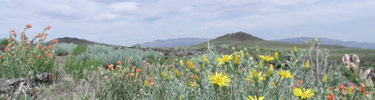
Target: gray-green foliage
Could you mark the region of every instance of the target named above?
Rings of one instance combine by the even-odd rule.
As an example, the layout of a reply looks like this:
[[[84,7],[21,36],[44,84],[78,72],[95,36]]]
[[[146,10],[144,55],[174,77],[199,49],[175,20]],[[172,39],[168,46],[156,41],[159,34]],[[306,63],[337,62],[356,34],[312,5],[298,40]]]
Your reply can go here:
[[[91,66],[94,66],[96,70],[97,67],[106,66],[110,64],[116,64],[117,61],[120,60],[125,63],[125,62],[131,64],[131,65],[140,66],[144,64],[143,60],[147,58],[154,59],[158,59],[162,57],[162,56],[159,52],[153,51],[144,51],[137,49],[127,49],[129,48],[121,49],[115,49],[114,47],[98,45],[88,45],[87,50],[74,57],[71,57],[67,60],[66,65],[67,70],[72,73],[76,73],[76,75],[72,75],[81,79],[83,75],[77,73],[82,73],[83,70],[93,71],[92,70]]]
[[[93,58],[101,60],[103,65],[115,64],[117,60],[125,61],[125,59],[131,59],[132,61],[132,65],[134,65],[139,66],[143,64],[142,60],[145,58],[147,58],[160,57],[160,53],[153,51],[142,51],[138,49],[131,49],[127,48],[123,49],[119,49],[115,50],[114,47],[103,46],[97,45],[91,45],[93,46],[88,46],[88,50],[80,55],[76,56],[80,59],[78,60],[86,60],[90,58]]]
[[[55,54],[55,55],[64,56],[71,54],[72,54],[73,50],[73,49],[77,47],[77,45],[72,43],[59,43],[57,48],[54,48]]]

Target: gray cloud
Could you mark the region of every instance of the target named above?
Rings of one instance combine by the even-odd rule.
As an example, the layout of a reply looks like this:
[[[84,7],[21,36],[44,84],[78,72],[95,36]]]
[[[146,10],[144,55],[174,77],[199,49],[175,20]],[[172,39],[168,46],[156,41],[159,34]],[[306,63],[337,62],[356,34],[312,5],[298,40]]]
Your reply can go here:
[[[94,41],[99,42],[121,45],[132,45],[158,39],[165,39],[183,37],[205,37],[204,30],[206,22],[208,25],[209,36],[212,38],[233,32],[240,31],[247,32],[265,39],[278,39],[282,38],[304,36],[325,37],[343,40],[348,40],[366,42],[375,42],[371,37],[375,37],[375,31],[371,26],[375,25],[374,15],[375,9],[375,1],[371,0],[298,0],[196,0],[110,0],[48,0],[0,0],[0,35],[6,38],[10,29],[16,29],[18,33],[23,29],[24,25],[29,23],[35,26],[26,33],[32,36],[36,34],[48,25],[52,25],[50,39],[65,36],[82,38]]]

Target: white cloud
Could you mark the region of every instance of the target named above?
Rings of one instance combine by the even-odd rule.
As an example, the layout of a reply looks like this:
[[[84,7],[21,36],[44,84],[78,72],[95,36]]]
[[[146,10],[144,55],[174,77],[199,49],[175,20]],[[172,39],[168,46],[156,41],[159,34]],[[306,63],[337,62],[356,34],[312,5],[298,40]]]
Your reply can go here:
[[[113,11],[116,12],[125,12],[134,11],[138,9],[138,3],[134,2],[115,2],[117,3],[112,3],[107,6],[109,8]]]

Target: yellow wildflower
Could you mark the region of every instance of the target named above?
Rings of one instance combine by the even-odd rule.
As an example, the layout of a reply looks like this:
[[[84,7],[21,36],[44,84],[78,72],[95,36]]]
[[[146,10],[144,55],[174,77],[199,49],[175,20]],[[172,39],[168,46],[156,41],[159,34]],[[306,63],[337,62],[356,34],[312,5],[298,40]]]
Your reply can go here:
[[[166,73],[162,72],[162,76],[166,79],[168,79],[169,75],[168,77],[168,73]]]
[[[297,47],[295,45],[293,48],[294,53],[295,52],[297,52]]]
[[[286,70],[282,70],[277,72],[279,75],[280,73],[281,79],[288,78],[294,78],[294,77],[289,70],[284,71]]]
[[[294,88],[293,91],[293,95],[301,98],[302,99],[309,98],[307,99],[314,97],[315,94],[313,93],[315,92],[310,89],[308,89],[306,90],[305,88],[301,87],[302,88]]]
[[[196,82],[200,82],[199,76],[197,74],[195,78]]]
[[[278,52],[275,52],[274,54],[274,58],[277,59],[279,58],[279,56]]]
[[[188,62],[187,63],[189,68],[193,69],[195,65],[193,61],[192,60],[188,60]]]
[[[252,96],[248,96],[248,99],[246,100],[264,100],[264,96],[262,96],[258,98],[256,97],[258,96],[254,96],[254,99]]]
[[[232,55],[222,55],[222,58],[217,58],[216,61],[218,62],[218,66],[222,65],[224,62],[224,64],[228,64],[231,59],[232,61],[233,57]]]
[[[276,83],[274,82],[272,82],[272,85],[275,89],[276,87]]]
[[[180,74],[178,70],[176,69],[174,70],[176,77],[180,78]]]
[[[227,84],[232,81],[231,80],[226,74],[222,73],[220,73],[216,72],[215,74],[209,74],[209,81],[210,79],[209,83],[213,83],[220,86],[220,87],[223,86],[228,86],[226,87],[230,86]]]
[[[183,66],[184,65],[184,61],[182,60],[178,61],[180,62],[180,66]]]
[[[203,61],[207,63],[209,63],[209,61],[204,53],[203,57]]]
[[[274,71],[273,64],[270,64],[269,69],[269,71]]]
[[[275,58],[271,56],[267,56],[259,55],[259,58],[263,59],[265,61],[270,62],[268,61],[273,61],[274,59]]]
[[[261,80],[265,80],[265,79],[262,75],[262,74],[261,70],[260,72],[258,72],[255,70],[252,71],[254,72],[249,72],[249,75],[247,79],[245,79],[251,82],[254,80],[258,82],[263,81]]]
[[[324,82],[322,83],[326,83],[328,79],[328,77],[329,76],[325,75],[322,81]]]
[[[240,63],[239,60],[239,56],[237,55],[235,55],[234,64],[237,65]]]
[[[148,85],[148,81],[146,79],[144,82],[144,86],[147,86]]]
[[[194,82],[190,82],[187,84],[191,87],[194,87],[195,88],[200,86],[196,83]]]
[[[306,60],[305,67],[306,70],[310,69],[310,65],[309,60]]]
[[[260,69],[261,68],[263,67],[263,62],[259,61],[259,65],[258,63]]]
[[[245,52],[241,51],[241,58],[243,58],[245,54],[243,53]]]

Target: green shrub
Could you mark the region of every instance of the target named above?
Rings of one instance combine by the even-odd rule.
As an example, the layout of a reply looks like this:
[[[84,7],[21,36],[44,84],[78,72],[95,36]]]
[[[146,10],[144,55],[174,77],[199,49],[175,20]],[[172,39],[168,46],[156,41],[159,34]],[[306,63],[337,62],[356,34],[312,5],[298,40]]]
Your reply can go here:
[[[1,39],[0,42],[1,45],[7,45],[8,43],[8,39],[4,38],[5,39]]]
[[[31,78],[36,74],[45,72],[50,73],[52,73],[55,65],[55,59],[53,55],[54,54],[52,49],[57,46],[57,42],[56,38],[52,44],[48,46],[45,46],[41,43],[45,40],[47,36],[48,35],[44,32],[50,29],[49,28],[45,28],[43,32],[39,35],[35,37],[30,41],[25,34],[16,35],[15,31],[11,35],[9,39],[7,47],[3,50],[5,51],[1,53],[0,58],[0,78],[13,78],[22,77]],[[20,41],[15,40],[16,36],[20,36]],[[32,27],[28,24],[24,31]],[[33,42],[38,39],[40,39],[34,44],[29,44],[31,43],[35,43]]]
[[[84,45],[78,45],[75,49],[74,47],[73,54],[71,54],[76,56],[80,54],[85,51],[86,51],[87,47]]]

